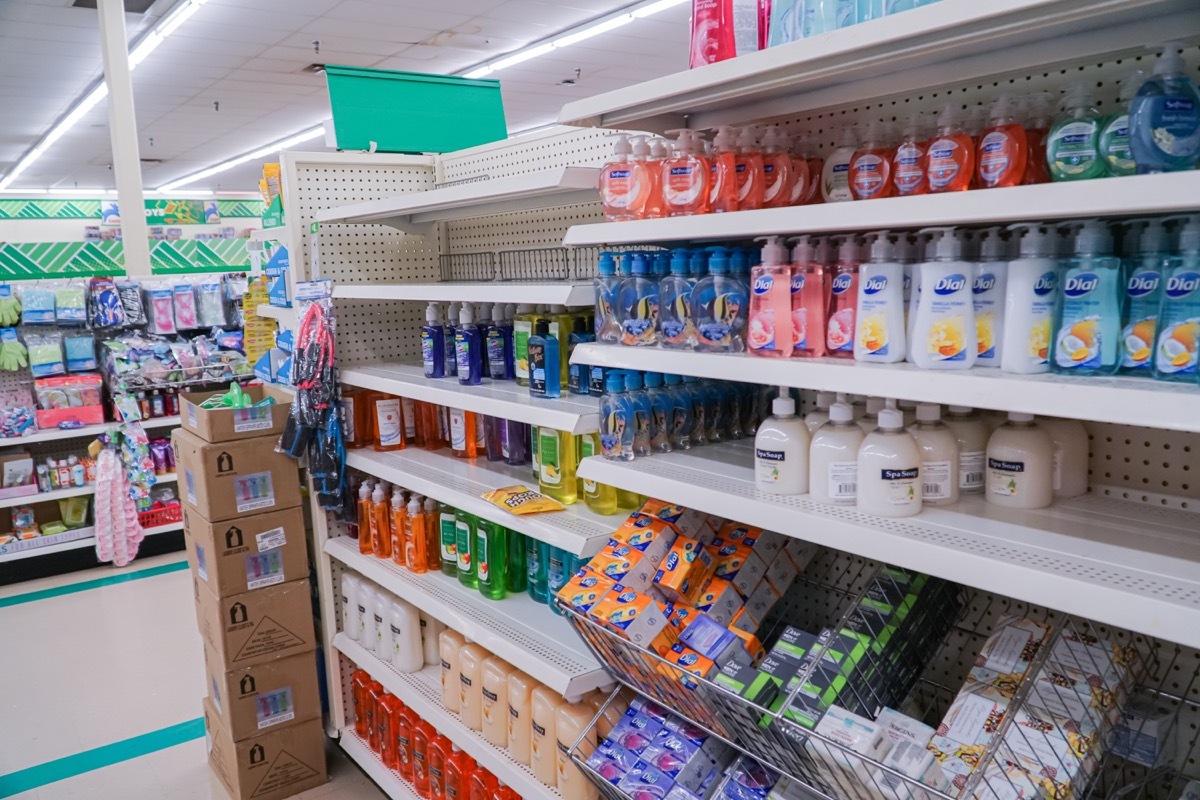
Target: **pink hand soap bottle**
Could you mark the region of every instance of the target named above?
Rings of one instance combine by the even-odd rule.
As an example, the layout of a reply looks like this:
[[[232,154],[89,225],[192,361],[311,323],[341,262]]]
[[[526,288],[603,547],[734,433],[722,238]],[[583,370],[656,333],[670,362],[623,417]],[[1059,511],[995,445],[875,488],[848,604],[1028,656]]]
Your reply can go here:
[[[618,134],[613,157],[603,168],[600,175],[600,192],[606,221],[622,221],[642,219],[650,189],[646,163],[632,159],[633,149],[628,134]]]
[[[794,334],[793,356],[802,358],[821,357],[826,354],[826,317],[828,290],[827,272],[817,252],[816,244],[810,236],[800,236],[793,253],[791,292],[791,310]]]
[[[835,239],[839,245],[838,262],[834,270],[830,290],[826,344],[831,357],[852,359],[856,318],[855,317],[859,285],[859,249],[854,237],[848,235]]]
[[[795,331],[792,322],[792,297],[791,292],[792,266],[788,263],[789,253],[778,236],[761,238],[767,242],[762,251],[762,264],[751,268],[751,288],[749,300],[749,314],[747,334],[747,345],[751,355],[775,358],[789,358],[794,350]]]

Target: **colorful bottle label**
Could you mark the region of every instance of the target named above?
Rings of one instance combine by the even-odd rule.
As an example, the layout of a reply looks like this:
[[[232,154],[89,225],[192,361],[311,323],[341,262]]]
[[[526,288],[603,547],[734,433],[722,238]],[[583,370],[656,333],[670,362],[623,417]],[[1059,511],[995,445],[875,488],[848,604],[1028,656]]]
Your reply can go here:
[[[792,321],[794,332],[794,351],[808,350],[808,339],[807,310],[803,303],[803,295],[807,280],[806,275],[794,273],[791,278],[791,284],[790,289],[792,297]]]
[[[505,343],[503,333],[497,328],[490,328],[487,335],[486,344],[490,378],[497,379],[504,379],[506,364]]]
[[[1052,319],[1055,303],[1055,296],[1058,285],[1058,274],[1053,271],[1047,271],[1040,276],[1034,286],[1034,298],[1031,305],[1031,317],[1033,321],[1028,333],[1025,356],[1032,365],[1038,366],[1048,363],[1052,336]]]
[[[490,575],[490,569],[488,557],[488,532],[485,526],[481,524],[478,528],[476,538],[476,551],[475,555],[476,559],[478,580],[482,583],[486,583],[489,579]]]
[[[1100,284],[1100,276],[1093,272],[1085,271],[1070,275],[1065,279],[1063,287],[1063,322],[1056,335],[1055,348],[1055,363],[1062,368],[1097,368],[1101,367],[1102,330],[1098,312],[1100,304],[1097,290]]]
[[[472,531],[468,520],[461,518],[456,520],[456,555],[458,572],[470,575],[473,567],[472,558]]]
[[[1003,322],[1003,290],[996,292],[997,277],[996,273],[984,271],[975,276],[972,289],[974,297],[974,304],[978,358],[982,362],[990,361],[994,362],[996,358],[997,330]]]
[[[547,392],[547,368],[544,342],[540,338],[530,340],[527,344],[527,349],[529,376],[529,388],[531,394],[544,396]]]
[[[940,189],[950,186],[960,174],[963,166],[962,162],[961,145],[953,138],[942,138],[933,142],[929,149],[927,171],[929,183],[934,188]]]
[[[422,360],[426,376],[433,377],[432,373],[436,370],[435,363],[435,349],[434,338],[436,334],[439,343],[442,339],[441,329],[433,330],[426,328],[421,332],[421,344]]]
[[[471,378],[471,356],[468,337],[464,331],[460,329],[456,334],[456,350],[458,373],[461,382],[468,382]]]
[[[528,341],[532,334],[533,326],[531,320],[515,320],[514,325],[514,370],[517,378],[527,380],[529,376]]]
[[[596,448],[594,434],[584,434],[581,440],[581,458],[587,458],[596,455]],[[597,481],[585,479],[583,481],[584,492],[589,496],[596,496],[598,489]]]
[[[672,210],[694,210],[702,198],[706,185],[704,167],[698,163],[686,163],[668,167],[664,189],[664,198],[667,206]]]
[[[745,312],[746,298],[737,291],[716,295],[702,312],[702,321],[697,330],[698,341],[707,347],[714,349],[732,349],[734,342],[734,337],[739,319]]]
[[[604,190],[604,202],[607,206],[624,209],[629,207],[634,197],[634,186],[633,171],[631,167],[626,165],[607,168],[603,174]]]
[[[439,525],[440,547],[441,559],[443,563],[457,563],[457,521],[454,515],[443,512],[440,517]]]
[[[898,193],[902,195],[918,194],[923,188],[926,176],[925,155],[920,146],[914,142],[900,144],[894,158],[894,184]]]
[[[656,327],[659,311],[659,295],[655,292],[638,297],[624,309],[624,318],[622,322],[622,344],[633,346],[644,344],[653,344],[656,340]],[[653,285],[653,281],[646,281],[647,285]]]
[[[1140,116],[1148,122],[1150,142],[1165,155],[1173,157],[1195,157],[1200,148],[1200,111],[1192,98],[1181,94],[1163,94],[1141,100]]]
[[[893,310],[888,298],[884,295],[889,283],[889,277],[879,274],[870,276],[861,283],[859,304],[861,313],[856,320],[859,347],[869,356],[880,357],[888,355],[889,349],[887,314]]]
[[[995,130],[986,134],[980,142],[979,147],[979,173],[984,184],[990,186],[999,183],[1013,167],[1018,145],[1005,130]]]
[[[558,431],[544,428],[539,431],[539,462],[540,466],[539,479],[542,484],[552,487],[557,487],[561,485],[563,480]]]
[[[691,320],[690,288],[683,278],[668,278],[663,281],[660,298],[663,304],[660,309],[660,319],[659,324],[664,344],[670,347],[683,348],[690,346],[695,330]]]
[[[1099,128],[1095,119],[1084,119],[1068,122],[1051,131],[1047,140],[1047,150],[1056,171],[1066,177],[1078,176],[1093,170],[1098,155],[1097,151]]]
[[[935,361],[965,361],[968,341],[963,305],[971,302],[968,290],[968,278],[959,272],[941,277],[931,290],[934,297],[931,302],[933,320],[927,335],[925,345],[928,356]],[[976,345],[975,336],[971,335],[969,344]]]
[[[1114,175],[1133,175],[1136,171],[1136,163],[1133,157],[1130,143],[1129,128],[1129,116],[1126,112],[1113,117],[1105,124],[1100,138],[1102,154],[1107,164],[1110,173]]]
[[[874,153],[865,153],[853,161],[851,168],[850,185],[857,199],[869,199],[884,194],[887,187],[889,164],[883,157]]]
[[[1180,270],[1169,276],[1166,283],[1163,305],[1162,329],[1160,333],[1155,359],[1155,368],[1158,373],[1166,375],[1194,375],[1197,370],[1198,339],[1200,339],[1200,272],[1192,270]]]
[[[904,507],[916,503],[918,499],[916,490],[920,479],[920,468],[909,468],[907,469],[881,469],[879,478],[882,484],[885,497],[888,504],[895,507]]]
[[[832,351],[843,351],[852,352],[855,332],[855,299],[850,297],[849,304],[832,314],[829,319],[827,329],[827,348]],[[851,274],[839,274],[834,277],[831,287],[832,295],[836,298],[847,295],[853,287],[854,279]]]
[[[748,347],[752,350],[761,351],[773,351],[777,349],[775,310],[766,305],[771,294],[775,291],[776,278],[768,274],[755,277],[752,286],[752,296],[761,300],[758,307],[749,318],[747,340]]]
[[[1148,370],[1153,362],[1151,358],[1157,337],[1157,324],[1160,301],[1159,291],[1162,281],[1161,273],[1156,269],[1137,269],[1127,281],[1126,293],[1129,303],[1129,322],[1122,331],[1121,367],[1125,369]]]
[[[378,438],[378,442],[381,447],[395,447],[403,444],[402,431],[402,418],[399,398],[376,401],[375,407],[376,415],[376,427]]]

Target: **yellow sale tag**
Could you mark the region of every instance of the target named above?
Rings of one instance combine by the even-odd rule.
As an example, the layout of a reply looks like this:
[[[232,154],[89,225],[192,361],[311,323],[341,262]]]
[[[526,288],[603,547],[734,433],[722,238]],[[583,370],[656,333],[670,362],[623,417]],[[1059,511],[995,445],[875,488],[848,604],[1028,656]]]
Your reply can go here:
[[[555,500],[530,489],[522,485],[517,485],[483,493],[482,498],[514,514],[524,515],[554,511],[562,511],[565,507]]]

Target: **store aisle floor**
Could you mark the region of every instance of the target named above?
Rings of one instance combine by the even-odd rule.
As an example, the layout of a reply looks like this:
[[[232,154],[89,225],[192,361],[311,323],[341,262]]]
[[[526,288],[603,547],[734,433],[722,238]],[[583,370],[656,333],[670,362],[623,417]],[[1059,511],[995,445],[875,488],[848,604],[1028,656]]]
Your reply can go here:
[[[0,797],[27,800],[160,800],[230,800],[207,766],[201,700],[205,692],[202,646],[195,622],[190,574],[181,554],[150,558],[125,571],[106,568],[0,588],[0,674],[7,676],[0,697]],[[326,800],[374,800],[385,796],[330,742],[331,783],[298,796]]]

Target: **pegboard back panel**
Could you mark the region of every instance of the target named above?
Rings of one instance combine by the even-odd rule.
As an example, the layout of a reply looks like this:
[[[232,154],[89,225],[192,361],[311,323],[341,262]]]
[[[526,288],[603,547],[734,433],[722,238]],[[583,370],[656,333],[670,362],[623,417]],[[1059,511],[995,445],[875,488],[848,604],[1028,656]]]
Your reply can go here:
[[[613,152],[613,142],[609,131],[599,129],[558,126],[547,130],[449,154],[442,157],[440,182],[445,183],[477,179],[494,179],[538,172],[568,166],[601,167]]]
[[[486,251],[551,248],[561,247],[567,229],[574,225],[603,222],[603,210],[598,200],[593,203],[542,210],[520,212],[458,221],[446,225],[446,252],[453,254]]]
[[[337,360],[341,369],[387,362],[420,362],[420,328],[425,319],[425,304],[388,301],[376,302],[338,299],[336,303],[337,317]]]
[[[1200,434],[1133,426],[1089,422],[1084,425],[1089,430],[1090,446],[1090,480],[1093,490],[1122,499],[1158,506],[1200,509],[1200,503],[1187,500],[1200,500]]]

